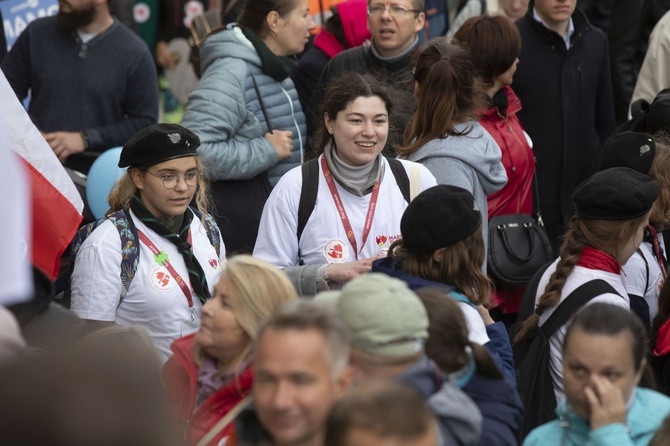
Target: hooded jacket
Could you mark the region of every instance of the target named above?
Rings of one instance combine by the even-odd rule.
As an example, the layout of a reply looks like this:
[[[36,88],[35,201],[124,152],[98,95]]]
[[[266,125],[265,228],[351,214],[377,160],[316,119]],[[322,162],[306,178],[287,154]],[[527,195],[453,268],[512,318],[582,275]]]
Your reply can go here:
[[[444,380],[438,367],[428,359],[424,357],[397,376],[396,380],[416,390],[426,401],[436,417],[440,427],[441,439],[440,446],[455,445],[475,445],[479,444],[482,427],[482,415],[474,402],[462,391],[452,384]]]
[[[181,125],[196,133],[202,142],[198,152],[212,179],[217,180],[241,180],[250,179],[266,171],[270,182],[273,186],[283,174],[303,162],[303,148],[306,141],[306,122],[293,81],[288,77],[279,81],[267,74],[269,64],[282,62],[278,56],[273,60],[262,60],[251,41],[247,39],[239,27],[231,27],[219,33],[212,35],[203,42],[200,52],[203,75],[196,89],[190,94]],[[280,161],[276,150],[264,136],[270,129],[293,131],[293,147],[291,156]],[[268,118],[271,123],[267,123],[261,104],[261,100]],[[253,80],[259,89],[257,94]]]
[[[421,163],[428,168],[435,177],[438,184],[446,184],[460,187],[471,192],[482,214],[482,230],[485,246],[487,248],[488,230],[488,222],[486,217],[488,214],[487,197],[503,188],[507,182],[507,175],[501,160],[502,156],[500,148],[493,138],[478,122],[470,121],[453,126],[458,133],[470,130],[467,134],[460,136],[452,136],[432,140],[407,156],[408,160]]]
[[[559,419],[552,421],[533,430],[526,438],[523,445],[528,446],[540,445],[545,446],[609,446],[613,445],[622,446],[647,445],[660,427],[664,419],[670,412],[670,399],[656,391],[637,387],[634,392],[632,404],[628,410],[626,425],[619,423],[609,424],[595,430],[591,430],[589,421],[579,416],[567,406],[565,401],[560,404],[556,411]]]

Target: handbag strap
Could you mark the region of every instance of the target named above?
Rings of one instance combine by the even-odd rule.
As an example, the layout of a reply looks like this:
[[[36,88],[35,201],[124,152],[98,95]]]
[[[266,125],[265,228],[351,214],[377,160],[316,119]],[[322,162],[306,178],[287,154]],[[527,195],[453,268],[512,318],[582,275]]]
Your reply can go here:
[[[609,293],[620,295],[607,281],[600,279],[596,279],[585,283],[580,286],[567,296],[565,300],[561,302],[552,314],[541,327],[541,329],[547,339],[549,338],[561,327],[585,304],[597,296]]]
[[[196,446],[206,446],[222,431],[226,428],[253,399],[253,395],[248,395],[238,403],[223,417],[217,422],[197,444]]]

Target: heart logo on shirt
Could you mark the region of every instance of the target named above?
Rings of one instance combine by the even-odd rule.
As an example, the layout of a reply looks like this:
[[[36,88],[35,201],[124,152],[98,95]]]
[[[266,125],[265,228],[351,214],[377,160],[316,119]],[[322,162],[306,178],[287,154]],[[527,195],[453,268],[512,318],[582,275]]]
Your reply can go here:
[[[376,242],[380,247],[385,245],[388,239],[387,236],[383,235],[376,237]]]
[[[338,239],[334,239],[329,241],[324,247],[323,252],[325,258],[328,263],[343,263],[347,261],[348,255],[348,249],[344,242]]]
[[[150,278],[151,283],[156,290],[161,291],[167,291],[172,288],[173,283],[171,280],[171,276],[169,272],[163,267],[158,267],[153,269],[151,273]]]

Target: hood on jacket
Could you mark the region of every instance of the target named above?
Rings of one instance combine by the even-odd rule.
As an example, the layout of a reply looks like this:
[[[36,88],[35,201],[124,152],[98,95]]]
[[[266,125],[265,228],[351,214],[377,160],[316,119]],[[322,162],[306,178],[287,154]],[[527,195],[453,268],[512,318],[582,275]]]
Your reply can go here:
[[[486,195],[491,194],[501,189],[507,182],[507,176],[501,160],[501,150],[495,141],[477,121],[470,121],[453,126],[457,132],[470,132],[461,136],[448,136],[449,143],[445,143],[445,139],[433,139],[407,157],[412,161],[419,162],[432,158],[444,157],[458,160],[470,166],[477,174]]]
[[[424,357],[398,376],[396,380],[416,390],[426,401],[438,420],[443,440],[441,444],[452,444],[447,440],[452,437],[461,445],[478,445],[482,428],[482,415],[475,403],[462,391],[452,384],[444,380],[441,372],[437,366],[428,359]]]
[[[218,33],[210,35],[202,43],[200,50],[201,64],[203,74],[206,70],[215,60],[226,57],[241,59],[250,64],[262,67],[261,59],[252,43],[244,35],[241,28],[229,25],[228,28]]]

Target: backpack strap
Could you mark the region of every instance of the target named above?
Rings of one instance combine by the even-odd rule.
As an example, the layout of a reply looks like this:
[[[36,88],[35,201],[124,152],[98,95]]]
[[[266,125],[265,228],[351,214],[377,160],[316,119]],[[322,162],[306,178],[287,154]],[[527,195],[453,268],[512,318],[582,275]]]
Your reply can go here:
[[[210,243],[215,249],[218,258],[220,257],[221,241],[220,233],[218,225],[213,217],[209,214],[205,214],[205,215],[203,220],[203,214],[196,208],[189,207],[196,216],[202,222],[205,227],[207,237]]]
[[[517,318],[518,321],[523,321],[533,314],[535,307],[535,302],[540,281],[545,272],[553,262],[553,260],[543,266],[534,274],[525,291],[522,300]]]
[[[394,158],[386,158],[388,162],[397,184],[406,202],[408,203],[411,201],[410,190],[410,180],[404,167],[402,162]]]
[[[609,293],[620,295],[607,281],[600,279],[596,279],[585,283],[580,286],[567,296],[565,300],[559,304],[559,305],[546,322],[540,327],[546,338],[548,339],[561,327],[585,304],[595,297]]]
[[[297,240],[300,240],[305,227],[313,211],[315,205],[318,192],[319,172],[318,157],[302,164],[302,184],[298,212]],[[402,162],[393,158],[386,158],[400,190],[408,204],[410,201],[410,181]]]
[[[115,226],[120,236],[122,256],[120,267],[120,277],[122,285],[122,289],[118,306],[122,303],[129,289],[131,283],[135,275],[139,261],[139,252],[137,230],[127,209],[115,211],[115,212],[105,217],[111,221]]]
[[[302,184],[298,212],[297,240],[300,240],[305,227],[313,211],[317,198],[319,178],[319,172],[318,157],[302,164]]]

